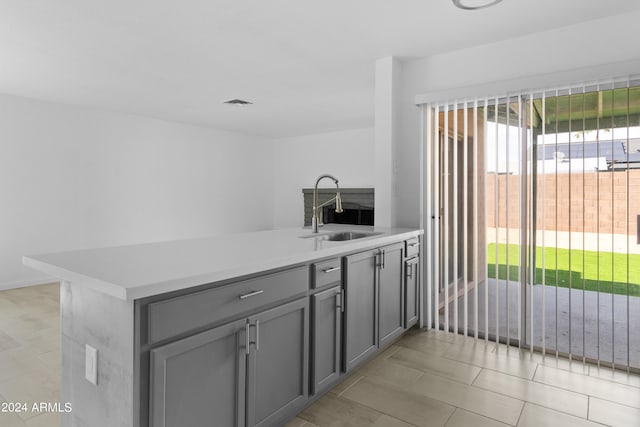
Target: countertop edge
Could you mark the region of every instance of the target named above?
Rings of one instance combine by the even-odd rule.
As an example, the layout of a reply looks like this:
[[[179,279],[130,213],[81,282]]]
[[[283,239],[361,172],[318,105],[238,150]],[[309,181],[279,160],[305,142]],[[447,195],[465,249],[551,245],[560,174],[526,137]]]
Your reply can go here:
[[[80,281],[87,286],[97,291],[123,300],[127,300],[127,289],[120,286],[71,271],[49,263],[44,262],[28,256],[22,256],[23,265],[37,270],[43,272],[60,280],[69,282]]]
[[[204,274],[193,276],[189,276],[163,281],[144,284],[134,287],[128,287],[105,281],[69,270],[53,264],[42,261],[30,256],[23,256],[22,260],[24,265],[55,277],[62,281],[79,282],[94,290],[122,300],[131,301],[184,289],[204,284],[227,280],[271,270],[284,268],[313,261],[313,260],[343,255],[401,241],[424,234],[422,229],[408,229],[399,233],[378,235],[355,241],[351,241],[334,247],[323,248],[321,251],[301,253],[283,257],[264,260],[258,262],[224,270],[219,270]]]

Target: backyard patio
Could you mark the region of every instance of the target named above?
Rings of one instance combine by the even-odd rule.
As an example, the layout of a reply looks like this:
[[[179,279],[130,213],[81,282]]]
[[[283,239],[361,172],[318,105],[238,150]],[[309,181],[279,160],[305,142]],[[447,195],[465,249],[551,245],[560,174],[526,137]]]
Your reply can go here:
[[[526,318],[530,318],[530,310],[533,305],[533,347],[543,348],[543,330],[546,354],[555,355],[556,350],[563,355],[572,354],[574,359],[600,360],[605,363],[613,361],[618,369],[626,369],[628,364],[632,370],[640,370],[640,329],[632,327],[640,324],[640,297],[602,293],[545,285],[533,285],[533,303],[530,299],[530,286],[527,287],[527,309]],[[487,289],[482,282],[477,289],[478,295],[478,333],[483,338],[488,328],[489,340],[495,340],[496,332],[496,316],[500,336],[504,338],[508,337],[513,340],[518,338],[520,299],[520,284],[516,282],[509,282],[509,310],[507,311],[507,284],[505,280],[489,279]],[[468,319],[474,319],[473,309],[476,289],[471,289],[468,295]],[[463,297],[458,297],[458,324],[462,328],[464,311]],[[453,325],[454,308],[454,300],[449,305],[449,324]],[[531,326],[527,325],[526,342],[531,342]],[[488,313],[485,310],[485,294],[490,303]],[[440,323],[444,322],[443,310],[440,311]],[[469,325],[469,335],[473,335],[473,325]],[[507,332],[507,312],[509,315],[509,329]],[[484,321],[488,316],[488,327]]]

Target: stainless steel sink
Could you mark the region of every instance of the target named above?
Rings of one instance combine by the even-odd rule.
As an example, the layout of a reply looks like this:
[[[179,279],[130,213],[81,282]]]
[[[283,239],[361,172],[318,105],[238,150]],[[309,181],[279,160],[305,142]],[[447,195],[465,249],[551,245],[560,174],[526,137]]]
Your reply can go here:
[[[346,231],[344,232],[337,232],[328,234],[326,239],[330,241],[344,241],[362,238],[372,236],[380,233],[364,232],[360,232]]]
[[[321,240],[334,241],[346,241],[368,237],[378,235],[382,233],[378,232],[373,232],[351,231],[342,231],[338,232],[334,232],[301,236],[301,238],[316,238]]]

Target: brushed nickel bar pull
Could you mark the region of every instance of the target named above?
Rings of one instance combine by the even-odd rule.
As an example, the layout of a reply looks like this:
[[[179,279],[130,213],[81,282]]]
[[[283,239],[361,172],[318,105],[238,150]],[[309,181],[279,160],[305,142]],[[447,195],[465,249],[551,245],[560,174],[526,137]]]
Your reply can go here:
[[[260,350],[259,349],[259,320],[256,320],[255,325],[256,330],[255,345],[256,351]]]
[[[256,290],[258,291],[253,291],[249,293],[242,295],[239,296],[239,299],[244,299],[261,294],[265,291],[263,290]]]
[[[420,246],[420,243],[418,242],[412,242],[414,243],[409,243],[409,246],[414,247]]]
[[[340,296],[341,302],[340,306],[341,312],[344,312],[345,308],[345,294],[344,289],[341,288],[340,291]]]
[[[342,268],[338,267],[332,267],[330,268],[324,269],[322,270],[324,274],[330,273],[336,271],[338,271]]]
[[[250,323],[248,319],[245,326],[245,328],[246,354],[249,355],[250,353]]]
[[[410,264],[406,266],[408,267],[407,271],[407,276],[408,278],[412,278],[413,266],[413,264]]]

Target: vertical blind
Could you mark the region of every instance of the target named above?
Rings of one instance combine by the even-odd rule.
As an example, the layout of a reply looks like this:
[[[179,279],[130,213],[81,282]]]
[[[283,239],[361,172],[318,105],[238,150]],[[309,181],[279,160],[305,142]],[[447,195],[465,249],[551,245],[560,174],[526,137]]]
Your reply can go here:
[[[640,331],[632,326],[640,321],[640,143],[640,80],[631,79],[478,99],[458,99],[423,105],[424,178],[426,326],[538,351],[629,370],[640,370]]]

